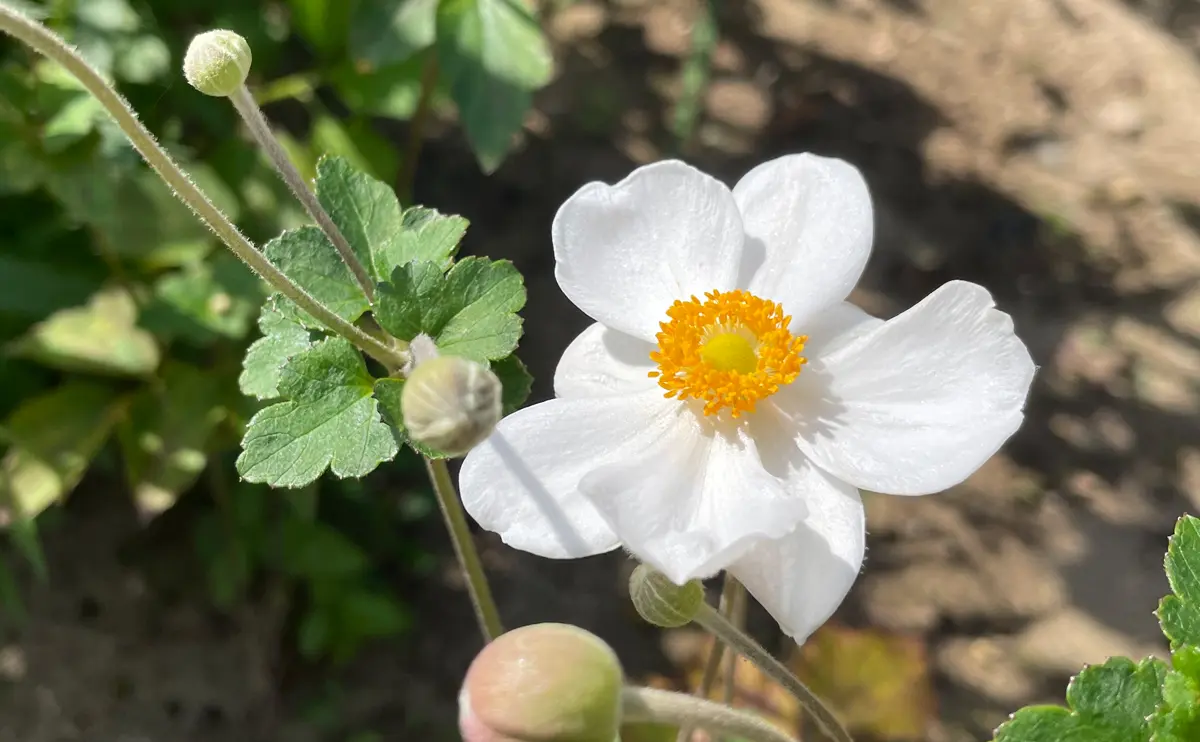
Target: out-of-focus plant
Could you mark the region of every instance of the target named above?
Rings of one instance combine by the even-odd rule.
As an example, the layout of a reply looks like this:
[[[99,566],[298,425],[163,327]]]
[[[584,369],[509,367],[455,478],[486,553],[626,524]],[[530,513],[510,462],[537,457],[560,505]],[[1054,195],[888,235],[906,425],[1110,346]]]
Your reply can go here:
[[[119,465],[140,514],[151,520],[196,484],[207,466],[235,445],[258,404],[239,393],[240,357],[254,331],[265,288],[147,169],[98,100],[60,66],[0,38],[0,275],[0,505],[8,538],[40,576],[47,572],[36,531],[38,515],[74,490],[95,461]],[[224,214],[257,240],[303,223],[303,211],[250,142],[238,135],[238,117],[178,82],[178,64],[198,22],[249,29],[262,101],[299,100],[305,113],[277,136],[305,178],[315,177],[318,158],[326,152],[409,193],[425,124],[436,108],[454,104],[485,169],[493,170],[511,147],[535,89],[550,75],[550,58],[540,29],[523,5],[493,0],[439,3],[320,0],[252,4],[237,0],[89,0],[81,2],[0,1],[62,34],[96,70],[118,84],[187,172]],[[392,633],[405,623],[402,608],[372,581],[374,554],[325,521],[324,507],[252,510],[253,496],[221,502],[196,525],[214,599],[225,606],[264,569],[299,581],[307,598],[298,636],[305,655],[347,657],[366,636]],[[371,125],[379,118],[414,118],[406,158]],[[21,608],[9,563],[0,562],[0,600],[14,613]],[[259,354],[276,339],[269,311],[260,320],[270,342],[256,344]],[[312,541],[307,562],[280,545]],[[342,490],[326,490],[338,505],[350,504]]]

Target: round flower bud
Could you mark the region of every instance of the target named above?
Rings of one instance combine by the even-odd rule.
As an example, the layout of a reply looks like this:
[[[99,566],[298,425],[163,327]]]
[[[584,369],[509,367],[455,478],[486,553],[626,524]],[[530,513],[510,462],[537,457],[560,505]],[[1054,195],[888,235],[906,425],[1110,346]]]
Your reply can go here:
[[[549,623],[522,627],[501,635],[478,654],[466,675],[459,697],[459,725],[464,742],[615,742],[621,719],[621,694],[624,683],[623,670],[613,650],[597,636],[575,626]]]
[[[664,575],[643,564],[635,569],[630,578],[630,593],[633,604],[641,617],[649,623],[664,628],[676,628],[689,624],[698,613],[705,599],[703,587],[698,581],[692,580],[681,586],[674,584]]]
[[[501,417],[501,383],[494,373],[477,363],[456,356],[437,356],[417,364],[404,386],[401,396],[401,406],[404,424],[412,439],[437,451],[453,456],[462,455],[489,436]]]
[[[185,78],[190,85],[207,96],[225,97],[231,95],[245,83],[252,63],[251,49],[243,37],[229,30],[213,30],[196,35],[186,51],[183,67]]]

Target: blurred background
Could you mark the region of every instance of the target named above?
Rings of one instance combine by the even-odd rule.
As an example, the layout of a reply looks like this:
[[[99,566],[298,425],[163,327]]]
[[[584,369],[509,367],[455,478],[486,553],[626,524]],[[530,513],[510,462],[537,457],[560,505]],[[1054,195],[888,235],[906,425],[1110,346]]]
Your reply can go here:
[[[983,741],[1008,713],[1027,702],[1061,702],[1066,680],[1086,662],[1164,651],[1153,610],[1168,588],[1160,565],[1176,517],[1200,509],[1200,1],[1174,0],[546,0],[538,9],[556,61],[553,81],[536,93],[508,159],[486,176],[459,125],[450,89],[433,88],[419,161],[405,156],[426,66],[422,54],[404,54],[400,0],[0,0],[42,17],[119,84],[147,125],[255,241],[305,219],[248,141],[228,104],[195,93],[177,72],[188,39],[214,26],[237,30],[255,50],[251,85],[303,173],[325,152],[339,154],[403,192],[418,161],[411,201],[470,219],[464,251],[515,260],[530,288],[521,355],[538,379],[533,399],[546,398],[556,356],[587,322],[556,289],[548,229],[557,205],[587,180],[617,181],[639,164],[678,155],[732,183],[759,161],[798,150],[845,157],[864,171],[877,203],[877,248],[854,302],[889,317],[951,278],[983,283],[1012,316],[1040,367],[1024,426],[1006,449],[956,491],[918,499],[868,495],[869,552],[864,572],[839,614],[800,651],[780,639],[762,613],[751,612],[750,628],[792,662],[866,742]],[[273,492],[239,483],[232,466],[242,425],[256,406],[237,391],[241,352],[253,338],[262,289],[146,171],[98,106],[60,70],[8,42],[0,44],[0,624],[0,742],[320,741],[453,740],[457,687],[479,639],[419,462],[403,455],[360,483],[324,479],[306,490]],[[616,646],[635,680],[674,688],[695,680],[705,647],[696,633],[650,629],[637,619],[623,593],[629,565],[620,554],[563,564],[515,553],[484,533],[479,540],[508,624],[566,620],[594,631]],[[744,666],[738,670],[739,700],[802,729],[787,698]]]

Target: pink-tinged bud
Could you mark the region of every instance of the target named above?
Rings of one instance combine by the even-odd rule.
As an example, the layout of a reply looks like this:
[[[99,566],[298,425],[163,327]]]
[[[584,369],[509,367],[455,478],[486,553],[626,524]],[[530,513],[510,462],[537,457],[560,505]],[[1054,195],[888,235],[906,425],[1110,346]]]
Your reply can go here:
[[[575,626],[560,624],[539,624],[508,631],[484,648],[476,657],[468,671],[459,697],[460,729],[464,742],[616,742],[620,724],[623,671],[613,650],[598,637]]]

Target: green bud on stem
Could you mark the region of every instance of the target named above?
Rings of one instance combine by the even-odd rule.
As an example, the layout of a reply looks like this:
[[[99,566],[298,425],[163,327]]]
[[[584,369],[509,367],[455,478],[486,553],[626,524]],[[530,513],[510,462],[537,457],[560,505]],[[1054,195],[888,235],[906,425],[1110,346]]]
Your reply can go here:
[[[183,69],[186,80],[193,87],[204,94],[217,97],[231,96],[246,82],[252,62],[252,51],[245,39],[236,33],[226,30],[212,30],[198,35],[192,40],[185,54]]]
[[[695,579],[681,586],[673,583],[663,574],[643,564],[634,570],[629,583],[631,599],[640,616],[649,623],[664,628],[675,628],[687,625],[696,617],[705,601],[703,586]]]
[[[417,363],[404,386],[401,397],[403,421],[409,435],[416,441],[451,456],[461,456],[488,437],[501,417],[502,385],[494,373],[478,363],[456,356],[436,356]]]

